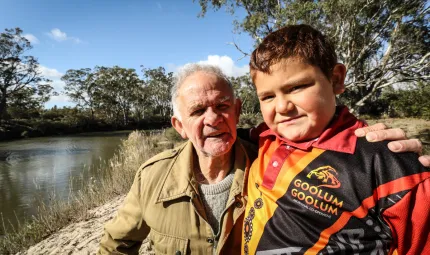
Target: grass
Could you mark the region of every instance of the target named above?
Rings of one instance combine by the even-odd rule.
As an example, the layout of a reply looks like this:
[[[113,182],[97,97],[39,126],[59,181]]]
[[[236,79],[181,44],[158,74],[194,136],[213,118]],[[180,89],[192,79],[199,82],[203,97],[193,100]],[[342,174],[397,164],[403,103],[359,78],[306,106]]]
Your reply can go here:
[[[416,138],[420,139],[423,145],[423,154],[430,154],[430,121],[428,120],[412,118],[388,118],[386,119],[376,119],[366,120],[369,125],[374,124],[380,122],[385,124],[391,128],[400,128],[404,130],[409,138]]]
[[[37,214],[30,219],[15,228],[10,224],[5,223],[0,216],[0,226],[6,234],[0,238],[0,254],[14,254],[31,246],[39,242],[55,232],[71,223],[81,221],[91,217],[88,212],[89,209],[102,205],[121,194],[127,193],[131,186],[135,174],[140,165],[152,156],[174,145],[167,142],[166,133],[151,135],[145,135],[143,132],[135,131],[129,135],[128,139],[123,141],[117,154],[99,169],[101,178],[96,179],[92,178],[79,183],[79,192],[70,195],[68,201],[63,201],[55,199],[55,194],[52,195],[51,203],[47,204],[42,202],[38,203]],[[159,142],[164,140],[164,144]],[[71,183],[75,183],[71,179]]]

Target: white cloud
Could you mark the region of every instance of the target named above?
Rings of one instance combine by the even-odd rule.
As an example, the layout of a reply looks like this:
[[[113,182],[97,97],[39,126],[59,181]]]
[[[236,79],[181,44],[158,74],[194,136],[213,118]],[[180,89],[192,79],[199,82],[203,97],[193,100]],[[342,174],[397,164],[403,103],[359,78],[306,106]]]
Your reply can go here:
[[[24,34],[23,37],[24,37],[29,41],[31,42],[29,43],[38,44],[39,42],[39,41],[37,37],[32,34]]]
[[[228,56],[209,55],[207,60],[201,61],[198,62],[204,64],[209,64],[219,66],[224,73],[228,76],[233,76],[235,77],[244,75],[249,72],[249,66],[247,65],[240,66],[236,66],[233,60]]]
[[[60,42],[68,40],[70,40],[77,44],[82,43],[82,42],[83,41],[76,37],[72,37],[68,36],[67,35],[66,33],[57,28],[53,28],[49,33],[47,33],[48,36],[57,41]]]
[[[53,90],[59,94],[58,96],[52,96],[48,102],[45,105],[46,108],[52,108],[55,104],[59,107],[68,106],[74,106],[75,104],[71,102],[70,103],[70,98],[65,95],[61,93],[64,89],[64,87],[65,83],[61,80],[62,75],[64,74],[58,71],[58,70],[40,65],[39,67],[39,71],[43,77],[51,80],[51,86],[55,89]]]
[[[249,65],[237,66],[233,60],[233,59],[228,56],[211,55],[210,54],[206,60],[198,61],[198,63],[203,64],[209,64],[217,66],[228,76],[238,77],[247,74],[249,71]],[[168,71],[176,72],[180,69],[184,66],[179,66],[170,63],[166,65],[167,72]]]

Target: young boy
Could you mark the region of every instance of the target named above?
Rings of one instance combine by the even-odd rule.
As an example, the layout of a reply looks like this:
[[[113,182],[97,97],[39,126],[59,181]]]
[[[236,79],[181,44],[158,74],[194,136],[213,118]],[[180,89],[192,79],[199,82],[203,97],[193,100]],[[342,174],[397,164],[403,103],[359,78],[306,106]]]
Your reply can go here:
[[[248,185],[248,200],[243,231],[242,250],[245,254],[391,254],[396,249],[399,254],[430,254],[430,171],[418,162],[417,155],[412,153],[394,154],[387,149],[386,142],[371,143],[354,135],[354,130],[365,125],[351,114],[346,107],[335,107],[335,95],[343,93],[346,67],[338,63],[334,48],[320,32],[307,25],[286,26],[268,35],[252,54],[250,63],[251,75],[257,91],[264,120],[270,129],[260,134],[260,145],[258,158],[251,167]]]

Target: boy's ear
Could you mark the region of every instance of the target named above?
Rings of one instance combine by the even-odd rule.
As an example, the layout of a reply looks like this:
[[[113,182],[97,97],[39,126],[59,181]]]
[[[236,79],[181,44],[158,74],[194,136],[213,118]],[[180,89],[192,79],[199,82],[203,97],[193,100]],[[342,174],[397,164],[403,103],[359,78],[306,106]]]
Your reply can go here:
[[[187,139],[188,138],[186,133],[183,127],[182,123],[176,116],[172,116],[171,119],[171,123],[172,125],[175,129],[181,136],[183,139]]]
[[[345,91],[345,87],[344,83],[346,75],[346,68],[343,64],[337,63],[339,64],[336,64],[333,70],[331,82],[332,82],[333,90],[334,94],[341,94]]]

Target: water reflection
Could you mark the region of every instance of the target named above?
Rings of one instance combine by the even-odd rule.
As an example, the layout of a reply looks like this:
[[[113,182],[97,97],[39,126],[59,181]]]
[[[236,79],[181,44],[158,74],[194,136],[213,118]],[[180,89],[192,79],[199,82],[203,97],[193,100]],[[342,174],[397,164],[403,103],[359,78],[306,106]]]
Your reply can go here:
[[[66,199],[76,186],[70,185],[71,180],[80,180],[89,178],[93,176],[97,178],[97,166],[112,157],[119,145],[121,140],[126,138],[129,132],[110,132],[108,133],[92,133],[74,136],[37,138],[0,143],[0,212],[6,224],[11,223],[17,226],[17,220],[34,214],[37,210],[34,204],[35,197],[39,196],[47,203],[55,193],[55,199]]]

